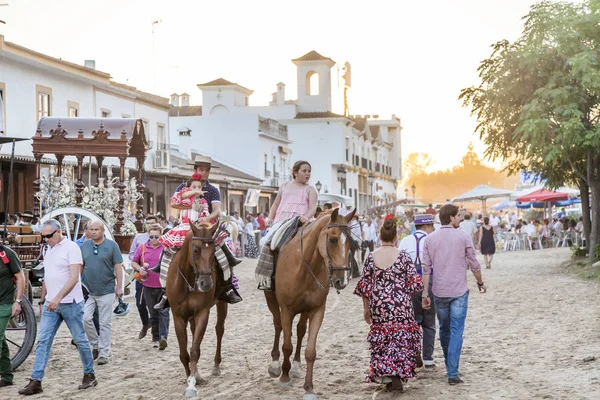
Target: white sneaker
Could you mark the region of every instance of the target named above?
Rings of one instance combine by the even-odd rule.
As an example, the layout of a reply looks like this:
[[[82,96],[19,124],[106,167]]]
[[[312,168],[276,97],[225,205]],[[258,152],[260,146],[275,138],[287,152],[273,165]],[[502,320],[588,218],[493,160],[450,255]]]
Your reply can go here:
[[[153,341],[152,344],[154,348],[158,348],[159,346],[159,341]]]

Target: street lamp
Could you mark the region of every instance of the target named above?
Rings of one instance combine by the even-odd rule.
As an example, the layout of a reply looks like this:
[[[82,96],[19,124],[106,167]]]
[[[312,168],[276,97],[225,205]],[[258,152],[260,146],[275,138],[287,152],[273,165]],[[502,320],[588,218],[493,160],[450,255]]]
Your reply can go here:
[[[414,183],[414,181],[411,187],[412,192],[413,196],[413,200],[415,204],[416,203],[416,199],[415,195],[416,191],[416,187]]]
[[[404,189],[405,195],[405,199],[408,200],[408,192],[409,192],[408,188],[406,188]]]
[[[317,181],[317,183],[315,185],[316,188],[317,190],[319,194],[322,188],[322,185],[320,181]]]
[[[338,180],[340,183],[340,194],[344,194],[345,184],[347,171],[346,170],[343,166],[339,166],[337,170],[337,176]]]

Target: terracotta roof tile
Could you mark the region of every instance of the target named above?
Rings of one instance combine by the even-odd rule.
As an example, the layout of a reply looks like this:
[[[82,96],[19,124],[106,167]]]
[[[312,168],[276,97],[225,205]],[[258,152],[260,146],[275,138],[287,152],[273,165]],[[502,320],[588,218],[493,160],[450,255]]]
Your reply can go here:
[[[356,123],[353,127],[361,132],[363,132],[365,129],[367,118],[359,117],[354,117],[353,120],[357,122]]]
[[[202,116],[202,106],[181,106],[179,107],[172,107],[169,112],[169,116],[172,117],[177,117],[198,116]]]
[[[240,85],[236,83],[234,83],[222,78],[219,78],[212,81],[205,83],[201,84],[197,84],[198,87],[202,87],[221,86],[237,86],[245,90],[247,90],[253,92],[253,91]]]
[[[170,99],[139,90],[135,87],[113,81],[109,84],[114,87],[132,92],[139,98],[160,106],[165,107],[170,107]]]
[[[295,119],[301,119],[322,118],[348,118],[348,117],[328,111],[326,112],[301,112],[297,113]]]
[[[313,50],[308,53],[304,55],[301,57],[294,59],[292,59],[292,62],[303,61],[313,61],[328,60],[335,63],[332,59],[324,56]]]
[[[379,137],[380,127],[381,126],[375,125],[371,125],[373,126],[369,126],[370,131],[373,139],[377,139]]]

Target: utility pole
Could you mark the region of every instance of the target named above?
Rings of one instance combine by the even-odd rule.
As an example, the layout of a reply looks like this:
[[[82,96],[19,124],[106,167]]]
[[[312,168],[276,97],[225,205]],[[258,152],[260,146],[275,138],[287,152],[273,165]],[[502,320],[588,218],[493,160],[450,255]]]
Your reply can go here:
[[[156,92],[156,69],[155,48],[155,26],[163,21],[160,19],[152,22],[152,38],[153,52],[152,50],[153,58],[153,76],[154,92]]]

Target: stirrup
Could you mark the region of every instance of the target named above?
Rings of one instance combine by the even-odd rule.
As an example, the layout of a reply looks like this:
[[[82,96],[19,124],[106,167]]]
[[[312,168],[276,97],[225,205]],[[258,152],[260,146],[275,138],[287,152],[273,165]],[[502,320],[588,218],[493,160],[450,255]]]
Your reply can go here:
[[[226,281],[218,297],[222,301],[226,302],[230,304],[235,304],[243,300],[233,285],[231,279]]]

